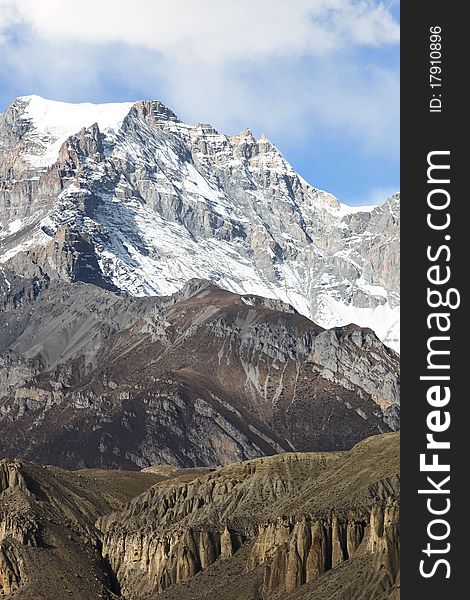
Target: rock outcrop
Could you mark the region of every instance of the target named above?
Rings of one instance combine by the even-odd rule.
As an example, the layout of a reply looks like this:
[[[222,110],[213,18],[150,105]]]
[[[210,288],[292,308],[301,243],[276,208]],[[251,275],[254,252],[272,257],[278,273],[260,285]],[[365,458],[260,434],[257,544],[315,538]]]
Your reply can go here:
[[[228,466],[188,482],[179,482],[177,478],[157,485],[143,495],[135,499],[123,510],[100,519],[97,526],[103,533],[103,550],[115,573],[123,595],[128,599],[152,598],[211,598],[222,597],[221,590],[203,591],[212,571],[223,578],[229,598],[286,598],[304,586],[314,588],[337,576],[338,569],[361,566],[360,576],[343,582],[352,598],[372,599],[379,588],[386,598],[398,584],[399,558],[398,524],[399,514],[398,436],[389,435],[371,438],[345,454],[287,454]],[[234,575],[256,582],[257,596],[251,586],[237,588],[238,597],[228,589]],[[361,589],[363,579],[370,579],[370,589]]]
[[[101,554],[100,536],[94,522],[102,515],[119,508],[130,499],[160,480],[161,476],[150,473],[101,472],[97,471],[69,472],[14,460],[0,460],[0,597],[19,598],[26,600],[61,598],[70,598],[78,600],[111,599],[119,597],[119,590],[112,572]]]
[[[387,434],[366,439],[347,453],[286,453],[211,469],[180,469],[157,465],[141,472],[84,470],[74,472],[17,461],[0,460],[0,523],[7,523],[0,531],[0,596],[33,600],[55,598],[125,600],[216,600],[222,597],[228,600],[285,599],[398,600],[399,584],[399,441],[398,434]]]

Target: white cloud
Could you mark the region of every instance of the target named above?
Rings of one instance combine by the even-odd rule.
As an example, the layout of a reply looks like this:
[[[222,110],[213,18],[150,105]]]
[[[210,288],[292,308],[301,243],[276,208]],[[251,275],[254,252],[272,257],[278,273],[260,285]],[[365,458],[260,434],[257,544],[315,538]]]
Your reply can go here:
[[[127,93],[130,100],[144,96],[164,100],[185,120],[210,122],[229,134],[247,125],[263,131],[275,140],[283,136],[300,137],[317,132],[322,135],[341,137],[367,151],[398,154],[398,101],[399,79],[397,68],[367,65],[362,53],[389,46],[395,54],[399,34],[398,25],[383,3],[371,0],[128,0],[81,0],[72,4],[59,0],[0,0],[0,52],[2,56],[2,76],[22,85],[22,93],[35,93],[68,100],[84,100],[100,96],[100,91],[117,88]],[[8,32],[15,34],[15,43],[9,41]]]
[[[0,14],[8,27],[13,21],[29,25],[40,36],[52,41],[73,41],[89,43],[107,43],[118,42],[155,50],[177,61],[201,61],[218,64],[233,60],[259,60],[275,56],[321,55],[353,44],[377,46],[398,42],[399,28],[384,4],[370,0],[256,0],[132,0],[81,0],[75,3],[68,3],[61,0],[0,0]]]
[[[342,139],[344,143],[353,143],[368,151],[397,154],[399,145],[399,71],[369,67],[359,68],[348,59],[338,60],[324,60],[317,64],[298,65],[288,60],[274,60],[265,63],[259,71],[227,71],[198,66],[164,65],[159,70],[163,88],[170,98],[177,99],[176,109],[186,120],[210,122],[223,131],[232,133],[248,125],[277,139],[286,135],[300,139],[314,130],[318,135]]]
[[[5,42],[4,33],[7,29],[13,25],[18,23],[21,19],[19,14],[17,13],[15,3],[11,0],[0,0],[0,43]]]

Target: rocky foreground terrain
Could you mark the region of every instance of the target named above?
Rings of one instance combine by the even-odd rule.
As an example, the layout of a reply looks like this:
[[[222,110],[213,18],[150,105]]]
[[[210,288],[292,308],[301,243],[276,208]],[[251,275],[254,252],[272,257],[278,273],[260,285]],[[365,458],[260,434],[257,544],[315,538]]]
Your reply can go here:
[[[177,466],[214,466],[285,451],[345,450],[367,436],[398,429],[399,408],[399,357],[370,331],[353,325],[324,330],[280,301],[230,293],[204,281],[191,281],[178,293],[169,297],[129,298],[87,283],[51,281],[37,266],[27,279],[5,270],[0,275],[3,304],[0,316],[0,455],[74,468],[93,467],[139,469],[159,462]]]
[[[346,453],[286,453],[228,465],[220,468],[181,469],[160,465],[139,472],[88,470],[72,471],[15,460],[0,461],[0,596],[24,600],[76,599],[177,600],[260,600],[399,600],[399,477],[399,434],[387,434],[368,438]]]

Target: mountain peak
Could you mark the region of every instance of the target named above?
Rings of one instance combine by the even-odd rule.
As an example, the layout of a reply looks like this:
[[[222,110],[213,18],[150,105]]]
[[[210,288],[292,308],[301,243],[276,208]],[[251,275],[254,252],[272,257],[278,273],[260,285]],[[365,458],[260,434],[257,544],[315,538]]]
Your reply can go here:
[[[97,123],[101,131],[118,130],[133,104],[132,102],[93,104],[95,103],[71,103],[47,99],[37,95],[31,95],[18,97],[2,116],[6,119],[18,120],[22,123],[21,138],[26,149],[24,157],[33,168],[45,169],[56,161],[62,144],[71,136],[83,129]],[[11,111],[15,111],[15,117],[10,116]]]
[[[74,103],[50,99],[45,98],[41,96],[33,94],[19,97],[12,103],[12,106],[20,102],[24,107],[25,118],[31,118],[36,126],[40,125],[57,127],[62,124],[66,124],[68,129],[74,127],[76,123],[80,122],[81,126],[88,126],[102,119],[104,124],[102,128],[106,128],[111,121],[114,125],[117,118],[123,118],[134,104],[133,102],[117,102],[95,103],[88,102]]]
[[[148,122],[157,122],[166,121],[181,122],[178,118],[175,113],[159,100],[140,100],[135,103],[132,108],[143,119]]]
[[[205,279],[235,293],[277,298],[324,327],[354,323],[372,327],[381,339],[396,347],[399,303],[397,270],[399,213],[393,206],[369,210],[345,207],[334,196],[307,184],[264,134],[258,141],[248,127],[235,136],[227,136],[208,125],[189,125],[180,121],[173,111],[158,100],[102,104],[70,104],[28,95],[17,100],[14,109],[0,115],[0,171],[8,189],[4,201],[0,198],[0,263],[26,250],[36,251],[46,273],[53,269],[60,275],[78,273],[81,278],[94,268],[93,281],[104,281],[133,296],[173,294],[192,278]],[[72,236],[61,256],[54,250],[54,236],[65,226]],[[84,260],[76,262],[74,240],[79,238]],[[387,244],[387,257],[375,248]]]
[[[231,137],[231,139],[237,140],[240,141],[252,143],[256,143],[256,139],[253,134],[250,128],[246,127],[238,134]]]

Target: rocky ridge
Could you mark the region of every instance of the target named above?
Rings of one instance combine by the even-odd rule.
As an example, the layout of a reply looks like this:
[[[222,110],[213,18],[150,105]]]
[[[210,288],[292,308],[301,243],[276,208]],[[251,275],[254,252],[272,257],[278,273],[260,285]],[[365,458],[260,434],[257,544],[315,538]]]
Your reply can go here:
[[[0,593],[25,599],[53,597],[41,572],[54,568],[58,582],[72,598],[122,598],[126,600],[215,599],[241,600],[293,598],[325,599],[397,600],[399,596],[399,524],[398,434],[390,434],[369,438],[347,453],[289,453],[230,465],[214,470],[182,470],[158,467],[139,473],[88,471],[73,472],[3,460],[0,466],[0,510],[4,519],[23,510],[20,532],[10,529],[0,534]]]
[[[32,262],[52,277],[94,283],[108,289],[118,289],[135,296],[173,294],[192,278],[206,279],[232,292],[280,299],[325,328],[353,323],[372,328],[386,344],[398,348],[399,282],[399,198],[397,194],[378,207],[352,208],[341,204],[335,197],[304,182],[265,135],[257,140],[249,130],[228,137],[207,124],[187,125],[162,103],[144,101],[114,105],[68,105],[33,96],[18,98],[0,117],[0,261],[7,267],[14,256],[19,275],[28,271]]]
[[[236,295],[203,281],[191,281],[175,296],[130,298],[88,283],[51,280],[37,266],[27,279],[3,270],[4,309],[0,314],[0,453],[70,467],[142,468],[159,462],[180,466],[212,466],[284,451],[345,450],[367,436],[397,429],[399,421],[399,358],[370,331],[353,326],[324,330],[283,303],[250,295]]]
[[[95,471],[73,473],[14,460],[0,460],[0,597],[17,598],[24,600],[50,600],[57,597],[80,600],[96,598],[116,599],[116,585],[113,574],[102,555],[100,537],[95,525],[98,517],[122,506],[130,499],[161,479],[158,475],[150,473],[139,473],[113,472],[104,473]]]

